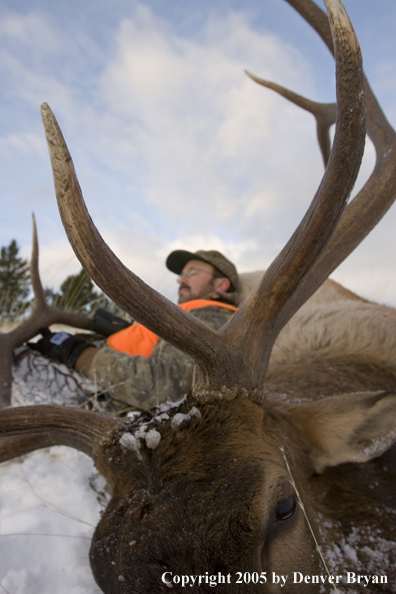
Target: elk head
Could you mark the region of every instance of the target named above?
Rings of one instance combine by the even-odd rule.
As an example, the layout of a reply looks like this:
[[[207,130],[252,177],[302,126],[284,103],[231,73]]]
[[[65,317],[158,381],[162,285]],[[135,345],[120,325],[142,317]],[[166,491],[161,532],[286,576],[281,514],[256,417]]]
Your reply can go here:
[[[383,212],[393,199],[395,187],[395,138],[368,88],[369,132],[377,142],[378,160],[374,177],[344,212],[359,169],[365,137],[364,83],[359,46],[340,0],[325,0],[332,30],[337,68],[337,123],[334,143],[323,180],[313,201],[299,227],[244,305],[219,332],[214,332],[151,289],[119,262],[97,232],[85,207],[71,158],[55,119],[47,105],[42,108],[62,220],[74,250],[95,282],[117,303],[147,327],[187,353],[197,362],[201,373],[192,393],[182,402],[147,411],[129,420],[115,419],[83,411],[38,407],[2,411],[0,461],[54,443],[69,445],[90,455],[112,488],[112,498],[96,530],[91,547],[91,564],[96,581],[105,593],[165,592],[171,587],[184,592],[174,576],[203,576],[198,586],[203,592],[211,591],[210,575],[226,579],[228,593],[257,590],[260,585],[238,581],[238,572],[257,576],[267,592],[278,592],[280,586],[270,581],[270,574],[324,573],[301,506],[308,506],[311,524],[318,529],[325,496],[317,497],[314,475],[347,461],[364,462],[384,452],[395,441],[395,394],[387,392],[360,393],[296,405],[273,402],[265,390],[265,377],[272,346],[282,327],[372,227],[371,207]],[[309,0],[288,0],[328,41],[330,33],[320,9]],[[317,586],[304,584],[293,586],[295,592],[317,591]],[[359,223],[350,223],[359,212]]]

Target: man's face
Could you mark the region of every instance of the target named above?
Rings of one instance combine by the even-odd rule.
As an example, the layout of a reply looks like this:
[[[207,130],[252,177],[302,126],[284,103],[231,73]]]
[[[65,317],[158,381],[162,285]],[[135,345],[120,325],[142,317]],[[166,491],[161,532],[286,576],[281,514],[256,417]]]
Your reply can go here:
[[[196,299],[203,298],[207,295],[215,290],[213,275],[214,267],[208,263],[198,260],[190,260],[185,266],[181,274],[178,279],[179,286],[179,304]]]

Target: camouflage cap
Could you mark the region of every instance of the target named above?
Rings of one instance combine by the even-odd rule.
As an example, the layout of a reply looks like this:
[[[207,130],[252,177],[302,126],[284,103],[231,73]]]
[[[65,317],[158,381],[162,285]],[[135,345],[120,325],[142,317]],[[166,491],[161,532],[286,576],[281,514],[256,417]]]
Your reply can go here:
[[[230,280],[233,290],[237,292],[239,285],[239,277],[235,265],[222,254],[215,250],[211,250],[207,251],[203,250],[199,250],[193,253],[185,250],[176,250],[171,252],[166,261],[166,265],[169,270],[179,275],[180,275],[185,265],[191,260],[200,260],[213,266],[223,274],[227,278]]]

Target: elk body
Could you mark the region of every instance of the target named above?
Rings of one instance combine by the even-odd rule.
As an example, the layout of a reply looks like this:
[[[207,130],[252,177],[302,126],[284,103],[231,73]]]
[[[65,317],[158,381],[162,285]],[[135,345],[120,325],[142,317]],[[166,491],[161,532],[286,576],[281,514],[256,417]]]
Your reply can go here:
[[[352,591],[393,592],[396,573],[395,515],[396,411],[394,340],[395,311],[361,301],[350,295],[329,305],[319,330],[315,306],[294,314],[378,221],[395,198],[396,180],[395,137],[362,75],[360,51],[344,9],[338,0],[325,0],[333,33],[337,70],[337,122],[335,139],[323,181],[302,223],[241,308],[217,334],[157,294],[118,262],[97,232],[85,208],[68,149],[48,105],[43,112],[61,216],[74,249],[97,284],[140,322],[193,357],[201,371],[192,393],[183,402],[150,410],[126,420],[72,409],[37,407],[4,410],[1,415],[0,460],[58,443],[74,447],[91,456],[111,487],[112,498],[93,536],[90,557],[94,577],[105,594],[186,591],[176,576],[201,576],[192,591],[212,592],[209,576],[215,576],[222,591],[307,592]],[[366,128],[364,90],[368,109],[367,130],[377,149],[377,167],[365,187],[345,210],[360,164]],[[331,35],[325,16],[311,0],[288,0],[332,47]],[[351,318],[356,338],[343,344],[342,319]],[[354,348],[367,329],[376,345],[372,351]],[[261,583],[246,583],[245,575],[257,576]],[[355,576],[364,574],[368,581],[358,584]],[[286,588],[274,576],[287,576]]]

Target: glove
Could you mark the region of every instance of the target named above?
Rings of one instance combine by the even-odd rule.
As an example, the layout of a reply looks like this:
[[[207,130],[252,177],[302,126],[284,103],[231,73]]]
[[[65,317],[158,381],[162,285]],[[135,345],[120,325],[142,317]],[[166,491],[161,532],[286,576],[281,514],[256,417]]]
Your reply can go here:
[[[74,368],[76,362],[80,354],[87,348],[92,346],[90,343],[79,337],[68,334],[64,332],[53,333],[47,328],[43,328],[38,331],[43,337],[37,343],[28,342],[27,345],[32,349],[51,359],[64,364],[70,368]]]
[[[114,315],[102,308],[98,308],[95,313],[93,317],[90,329],[95,332],[107,337],[117,332],[130,326],[133,322],[128,322],[119,317]]]

